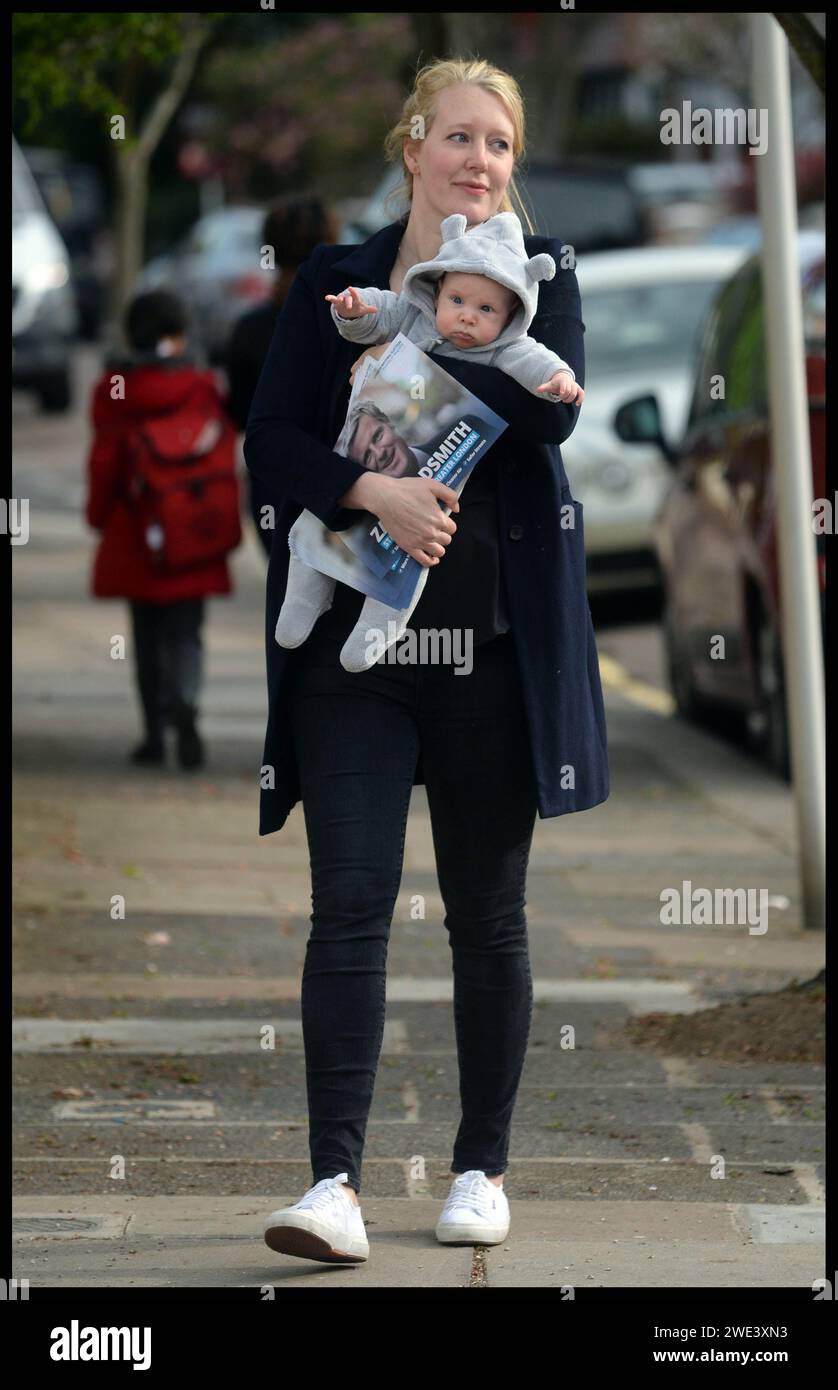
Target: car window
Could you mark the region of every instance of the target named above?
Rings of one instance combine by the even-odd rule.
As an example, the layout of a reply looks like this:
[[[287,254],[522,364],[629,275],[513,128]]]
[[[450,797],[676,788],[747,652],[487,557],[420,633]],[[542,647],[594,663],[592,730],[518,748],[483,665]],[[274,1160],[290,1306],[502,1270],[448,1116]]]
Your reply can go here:
[[[682,281],[585,291],[582,297],[582,314],[585,325],[585,353],[587,374],[617,375],[628,370],[645,369],[652,371],[692,365],[695,359],[697,334],[709,304],[718,288],[718,279],[704,281]]]
[[[710,306],[702,327],[694,391],[687,424],[688,429],[697,422],[731,413],[730,385],[730,356],[734,344],[738,319],[752,280],[752,271],[748,270],[733,277]],[[724,379],[725,398],[718,398],[718,384],[714,379],[720,376]]]
[[[756,407],[758,400],[764,405],[767,399],[765,350],[761,277],[758,273],[750,277],[744,300],[732,328],[725,381],[727,410],[732,414]]]
[[[725,290],[718,304],[712,308],[705,325],[695,386],[687,428],[704,418],[737,414],[745,410],[765,414],[768,409],[767,346],[761,273],[758,265],[739,273]],[[825,340],[825,268],[822,264],[804,285],[802,304],[806,347],[822,347]],[[724,377],[725,399],[710,400],[710,378],[719,374]]]
[[[732,354],[733,400],[729,388],[728,399],[731,409],[750,407],[762,414],[768,412],[768,383],[767,346],[761,276],[756,275],[751,286]],[[804,339],[807,350],[822,348],[825,342],[825,266],[820,266],[804,284],[802,300]],[[737,397],[737,363],[742,360],[742,375],[747,381],[747,395],[743,401]]]

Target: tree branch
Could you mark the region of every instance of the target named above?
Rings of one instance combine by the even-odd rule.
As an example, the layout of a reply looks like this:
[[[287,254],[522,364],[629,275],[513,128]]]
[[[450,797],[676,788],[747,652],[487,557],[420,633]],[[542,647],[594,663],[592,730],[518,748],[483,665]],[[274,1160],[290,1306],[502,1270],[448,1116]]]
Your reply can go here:
[[[825,39],[817,30],[807,15],[803,13],[774,13],[774,17],[784,30],[789,43],[821,92],[825,94]]]
[[[184,41],[168,86],[157,95],[139,133],[136,152],[145,163],[150,159],[187,90],[195,70],[200,53],[212,30],[212,24],[190,22],[185,26]]]

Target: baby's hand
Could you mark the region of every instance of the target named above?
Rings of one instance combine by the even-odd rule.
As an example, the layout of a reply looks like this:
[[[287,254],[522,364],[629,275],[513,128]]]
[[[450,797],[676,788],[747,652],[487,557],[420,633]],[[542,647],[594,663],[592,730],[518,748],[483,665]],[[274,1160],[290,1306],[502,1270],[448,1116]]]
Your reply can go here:
[[[582,404],[585,396],[583,388],[576,383],[567,371],[559,371],[552,376],[549,381],[538,387],[538,391],[560,396],[563,402]]]
[[[360,290],[354,287],[350,287],[338,296],[326,294],[325,299],[335,304],[339,317],[347,319],[355,319],[369,313],[377,313],[377,309],[364,303]]]

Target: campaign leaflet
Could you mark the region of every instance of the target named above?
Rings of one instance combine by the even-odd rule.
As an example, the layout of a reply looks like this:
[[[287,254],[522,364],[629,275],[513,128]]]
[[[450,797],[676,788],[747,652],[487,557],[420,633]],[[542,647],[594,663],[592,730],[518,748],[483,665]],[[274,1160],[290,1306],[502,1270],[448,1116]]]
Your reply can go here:
[[[508,424],[400,333],[380,359],[366,357],[356,373],[345,424],[334,447],[336,452],[395,477],[420,476],[437,479],[460,494],[476,464]],[[352,527],[338,532],[329,531],[313,514],[304,511],[289,532],[289,548],[298,559],[397,610],[408,607],[423,567],[399,547],[374,515],[364,512]]]

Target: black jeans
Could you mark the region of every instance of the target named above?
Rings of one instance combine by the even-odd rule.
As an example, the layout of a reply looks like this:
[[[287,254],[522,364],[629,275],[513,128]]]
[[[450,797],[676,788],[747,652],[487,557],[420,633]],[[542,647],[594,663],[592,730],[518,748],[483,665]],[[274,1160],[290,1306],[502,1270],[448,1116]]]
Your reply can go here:
[[[366,672],[349,674],[339,665],[340,640],[316,634],[292,654],[295,666],[290,707],[311,865],[313,912],[301,986],[301,1012],[306,1063],[310,1153],[314,1182],[347,1171],[350,1185],[359,1192],[363,1146],[384,1029],[386,956],[393,909],[399,889],[412,781],[421,749],[438,877],[452,957],[455,1025],[462,1115],[453,1148],[452,1172],[482,1169],[491,1177],[506,1171],[512,1114],[529,1037],[533,997],[525,909],[525,883],[538,800],[512,632],[473,647],[473,670],[457,675],[454,664],[394,665],[383,659]]]
[[[196,706],[201,686],[203,663],[202,625],[204,617],[204,597],[166,603],[134,601],[130,603],[135,647],[135,671],[147,739],[160,739],[167,724],[176,723],[183,708]]]

